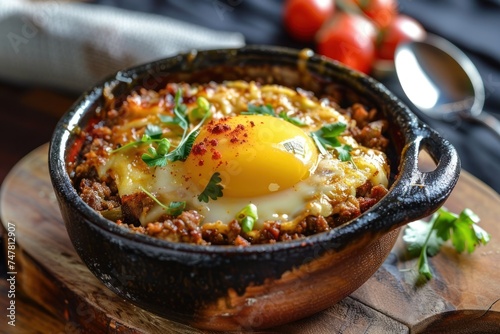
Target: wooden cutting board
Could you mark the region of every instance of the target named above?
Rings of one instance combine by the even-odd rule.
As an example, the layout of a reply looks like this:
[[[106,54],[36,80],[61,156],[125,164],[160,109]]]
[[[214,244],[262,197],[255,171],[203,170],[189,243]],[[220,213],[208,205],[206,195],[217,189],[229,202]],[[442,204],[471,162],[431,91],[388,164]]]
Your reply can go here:
[[[401,237],[382,267],[362,286],[350,296],[334,306],[309,318],[263,332],[315,333],[444,333],[500,333],[500,196],[466,172],[463,172],[457,186],[445,206],[456,213],[467,206],[481,216],[481,226],[491,234],[491,243],[478,249],[472,254],[457,254],[451,247],[445,246],[439,254],[429,260],[436,278],[423,285],[416,285],[415,260],[406,259]],[[161,318],[136,307],[114,294],[96,279],[78,257],[67,235],[49,179],[47,163],[48,146],[44,145],[28,155],[15,166],[3,184],[0,201],[1,217],[5,230],[15,225],[16,248],[15,253],[16,290],[31,299],[30,313],[18,306],[18,323],[35,330],[43,327],[45,332],[60,332],[85,333],[202,333],[202,331]],[[30,319],[58,319],[58,324],[33,322]],[[3,311],[9,303],[3,290],[0,305]],[[13,330],[2,315],[0,329]]]

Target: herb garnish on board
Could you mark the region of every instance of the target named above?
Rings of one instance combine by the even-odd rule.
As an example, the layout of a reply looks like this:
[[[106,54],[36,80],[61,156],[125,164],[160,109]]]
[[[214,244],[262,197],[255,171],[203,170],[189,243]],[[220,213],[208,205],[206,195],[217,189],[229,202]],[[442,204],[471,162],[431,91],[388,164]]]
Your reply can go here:
[[[428,256],[433,256],[437,254],[445,242],[451,239],[452,244],[458,253],[462,253],[466,249],[468,253],[472,253],[478,245],[484,245],[488,243],[490,239],[489,234],[478,225],[480,219],[474,212],[469,209],[465,209],[458,215],[449,211],[444,208],[440,208],[431,218],[428,222],[421,220],[409,223],[404,232],[403,239],[407,245],[407,250],[411,256],[419,257],[417,265],[419,274],[427,280],[431,279],[433,275],[428,262]]]

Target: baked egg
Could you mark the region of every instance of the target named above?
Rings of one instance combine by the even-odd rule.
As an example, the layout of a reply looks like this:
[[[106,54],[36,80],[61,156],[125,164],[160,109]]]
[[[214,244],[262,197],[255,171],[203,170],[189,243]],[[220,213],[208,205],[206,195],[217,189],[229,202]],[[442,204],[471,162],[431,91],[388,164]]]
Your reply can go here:
[[[172,221],[183,212],[196,212],[200,229],[209,229],[224,233],[229,225],[238,222],[243,228],[242,235],[251,242],[269,222],[277,223],[283,233],[297,234],[297,227],[308,217],[318,217],[330,223],[334,217],[347,217],[345,212],[362,212],[359,197],[379,200],[382,192],[370,195],[371,189],[387,189],[389,181],[389,164],[385,153],[378,147],[363,146],[356,137],[366,141],[356,117],[338,111],[338,105],[327,99],[321,99],[306,91],[275,85],[241,81],[228,81],[221,83],[195,84],[170,84],[163,90],[157,92],[143,89],[132,94],[119,106],[114,106],[103,112],[110,119],[107,133],[99,143],[102,149],[98,155],[91,151],[85,156],[86,164],[94,167],[100,180],[111,180],[122,203],[120,207],[133,206],[124,213],[132,216],[138,222],[126,224],[140,226],[143,230],[166,221]],[[367,122],[369,129],[381,135],[383,123]],[[180,238],[165,237],[179,242]]]

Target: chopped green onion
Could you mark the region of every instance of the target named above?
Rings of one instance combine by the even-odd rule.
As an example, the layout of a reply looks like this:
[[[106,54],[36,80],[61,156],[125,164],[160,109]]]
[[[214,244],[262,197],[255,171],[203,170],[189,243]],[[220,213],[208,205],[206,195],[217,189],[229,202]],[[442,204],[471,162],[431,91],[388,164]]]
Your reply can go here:
[[[236,216],[237,221],[240,223],[242,230],[246,233],[251,232],[255,223],[258,218],[257,208],[254,204],[250,203],[241,210]]]
[[[190,117],[194,120],[203,119],[206,115],[206,114],[210,112],[210,102],[204,97],[198,97],[197,100],[197,107],[192,110],[190,114]]]

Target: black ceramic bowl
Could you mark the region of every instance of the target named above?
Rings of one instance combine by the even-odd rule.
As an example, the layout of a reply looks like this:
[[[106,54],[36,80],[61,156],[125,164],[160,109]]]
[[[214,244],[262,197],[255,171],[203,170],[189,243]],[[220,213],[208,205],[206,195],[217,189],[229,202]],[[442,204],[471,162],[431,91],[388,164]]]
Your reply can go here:
[[[89,269],[109,288],[122,297],[143,308],[165,317],[198,327],[223,330],[270,327],[305,317],[328,307],[350,294],[368,279],[379,267],[393,246],[398,234],[398,228],[411,221],[429,215],[441,206],[458,180],[461,165],[454,148],[434,131],[419,121],[414,114],[381,84],[370,78],[310,52],[272,47],[255,46],[238,49],[205,51],[183,54],[119,72],[83,95],[61,119],[51,141],[49,156],[50,176],[70,238],[76,250]],[[103,90],[118,98],[138,87],[157,89],[169,81],[202,82],[225,79],[259,80],[312,90],[317,93],[326,93],[331,87],[342,88],[343,103],[360,101],[379,110],[390,123],[391,186],[388,193],[379,203],[357,218],[333,230],[295,241],[245,247],[227,246],[202,246],[164,241],[130,232],[105,219],[82,201],[71,184],[67,171],[66,157],[76,137],[70,129],[85,128],[86,123],[103,104]],[[434,171],[423,172],[417,168],[420,150],[427,151],[438,165]]]

